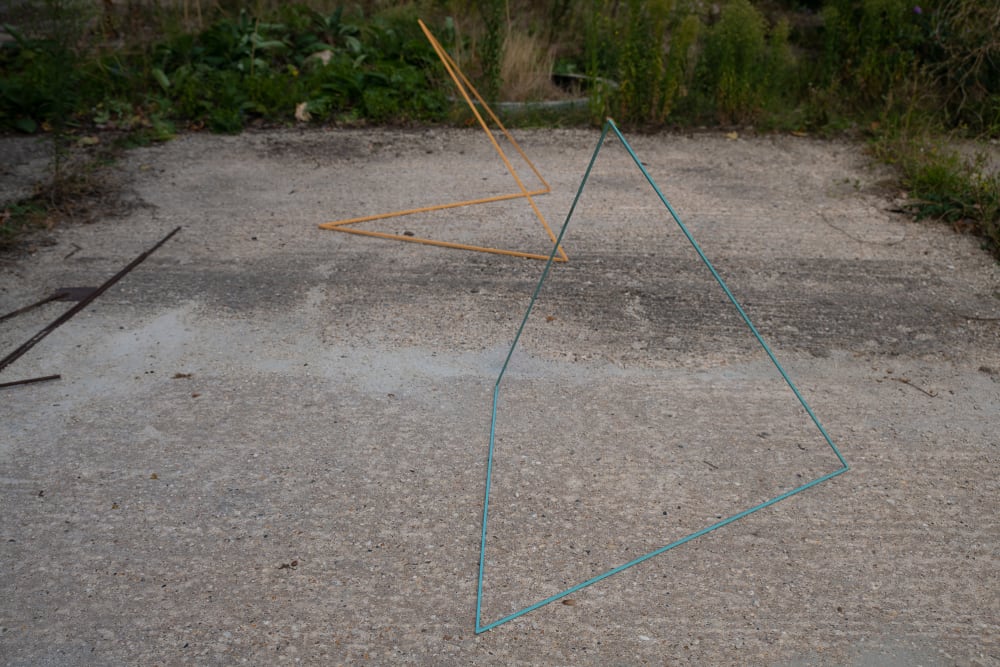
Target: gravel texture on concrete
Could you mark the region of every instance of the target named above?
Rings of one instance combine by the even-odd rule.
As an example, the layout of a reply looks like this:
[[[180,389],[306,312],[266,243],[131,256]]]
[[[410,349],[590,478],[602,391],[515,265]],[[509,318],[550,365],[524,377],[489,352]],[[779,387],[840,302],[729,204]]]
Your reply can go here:
[[[0,374],[0,381],[59,373],[62,380],[0,390],[0,662],[6,665],[365,664],[1000,665],[1000,269],[975,240],[938,225],[909,222],[861,145],[785,136],[730,138],[721,134],[633,136],[633,146],[849,461],[850,472],[479,636],[473,625],[492,387],[545,263],[318,230],[326,221],[518,190],[481,132],[457,129],[268,131],[233,137],[192,134],[128,153],[117,168],[136,207],[94,224],[59,228],[32,254],[0,257],[0,313],[13,310],[63,287],[99,284],[178,225],[184,230],[108,292]],[[623,151],[611,140],[600,156],[564,242],[571,262],[554,267],[533,311],[501,391],[482,621],[495,619],[838,467],[836,460]],[[367,223],[367,229],[544,253],[552,246],[524,200]],[[597,140],[596,130],[536,130],[516,134],[554,190],[536,203],[554,228],[561,225]],[[0,324],[0,352],[12,349],[68,307],[58,302]],[[35,152],[18,143],[4,171],[27,183]]]

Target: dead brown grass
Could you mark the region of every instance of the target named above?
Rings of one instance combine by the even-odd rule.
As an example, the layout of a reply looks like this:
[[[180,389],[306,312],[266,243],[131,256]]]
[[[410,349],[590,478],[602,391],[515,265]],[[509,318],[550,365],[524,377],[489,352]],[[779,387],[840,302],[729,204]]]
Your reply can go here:
[[[545,43],[539,38],[525,32],[513,30],[508,32],[505,42],[504,55],[501,68],[502,85],[501,98],[506,101],[530,101],[559,99],[564,97],[564,93],[552,83],[551,76],[554,60]]]

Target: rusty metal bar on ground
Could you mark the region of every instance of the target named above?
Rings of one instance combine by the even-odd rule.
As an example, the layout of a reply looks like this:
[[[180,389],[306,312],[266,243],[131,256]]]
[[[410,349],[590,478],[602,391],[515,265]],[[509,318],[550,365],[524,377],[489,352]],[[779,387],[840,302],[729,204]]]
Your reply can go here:
[[[87,297],[95,288],[87,287],[71,287],[69,288],[60,288],[48,296],[36,302],[13,311],[0,317],[0,322],[7,320],[53,301],[79,301]]]
[[[0,362],[0,372],[29,350],[53,331],[73,317],[147,258],[164,244],[182,228],[178,226],[151,248],[144,252],[100,286],[94,289],[90,293],[53,322],[45,327],[31,338],[5,357]]]
[[[0,383],[0,388],[5,388],[10,387],[30,384],[53,380],[61,379],[61,375],[57,374],[14,381],[10,382]]]
[[[4,321],[34,309],[50,302],[60,299],[61,295],[58,293],[54,293],[38,301],[8,313],[0,317],[0,322]]]

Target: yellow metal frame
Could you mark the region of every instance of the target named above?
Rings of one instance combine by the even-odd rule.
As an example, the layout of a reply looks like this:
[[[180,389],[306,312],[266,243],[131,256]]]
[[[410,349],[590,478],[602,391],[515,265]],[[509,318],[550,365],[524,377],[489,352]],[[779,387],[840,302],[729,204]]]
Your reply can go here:
[[[451,248],[484,252],[532,259],[549,260],[549,255],[457,243],[404,235],[358,229],[349,226],[360,223],[414,214],[522,198],[527,199],[535,215],[545,230],[553,244],[557,243],[557,238],[532,197],[552,192],[550,186],[503,124],[422,21],[417,21],[462,96],[520,189],[518,193],[476,199],[353,218],[320,224],[319,228],[373,237]],[[496,138],[470,97],[470,92],[534,173],[544,187],[537,190],[529,191],[499,144]],[[569,259],[560,245],[553,261],[565,262]]]

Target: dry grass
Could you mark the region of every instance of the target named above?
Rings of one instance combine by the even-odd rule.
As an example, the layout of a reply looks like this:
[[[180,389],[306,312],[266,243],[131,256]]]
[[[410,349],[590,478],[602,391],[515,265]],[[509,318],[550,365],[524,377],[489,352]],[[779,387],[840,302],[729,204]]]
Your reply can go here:
[[[551,76],[554,58],[542,40],[525,32],[508,31],[505,43],[501,72],[502,81],[501,98],[506,101],[530,101],[560,99],[566,95],[552,83]]]

